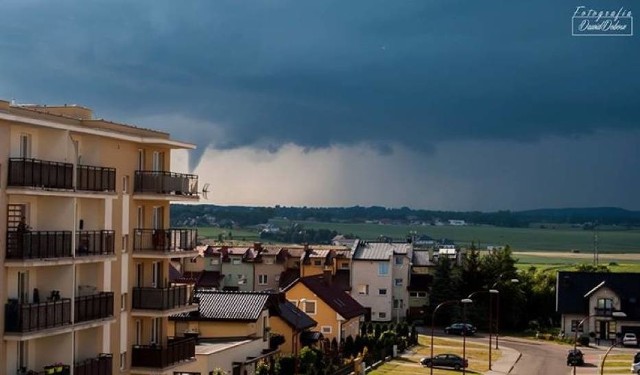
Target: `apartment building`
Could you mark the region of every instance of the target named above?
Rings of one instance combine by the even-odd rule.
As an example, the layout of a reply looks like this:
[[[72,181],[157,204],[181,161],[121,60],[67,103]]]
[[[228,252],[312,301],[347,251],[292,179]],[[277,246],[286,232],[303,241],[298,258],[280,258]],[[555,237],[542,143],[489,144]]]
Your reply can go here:
[[[410,278],[410,265],[413,251],[411,243],[370,242],[358,240],[352,257],[351,282],[352,287],[351,296],[367,309],[366,319],[373,321],[386,321],[404,319],[407,315],[409,296],[407,288]]]
[[[168,283],[170,258],[194,257],[197,233],[194,229],[178,229],[169,227],[169,205],[171,201],[198,201],[198,176],[170,172],[170,152],[175,149],[192,149],[193,145],[173,140],[166,133],[93,118],[92,110],[78,106],[54,106],[20,105],[0,100],[0,298],[6,305],[0,312],[0,372],[8,374],[40,372],[54,365],[64,373],[83,374],[156,374],[170,373],[172,366],[193,359],[194,340],[169,338],[166,330],[169,315],[196,310],[187,286]]]

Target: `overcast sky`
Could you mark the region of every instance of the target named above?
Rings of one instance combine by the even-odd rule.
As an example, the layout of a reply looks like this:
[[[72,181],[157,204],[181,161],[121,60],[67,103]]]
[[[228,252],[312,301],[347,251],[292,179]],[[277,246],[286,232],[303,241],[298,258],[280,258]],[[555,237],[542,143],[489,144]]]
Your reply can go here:
[[[571,37],[571,17],[580,4],[596,9],[624,9],[640,12],[639,1],[561,1],[351,0],[275,1],[247,0],[134,1],[4,0],[0,13],[0,98],[21,103],[80,104],[93,108],[96,116],[170,131],[174,138],[197,143],[198,151],[176,156],[176,170],[193,170],[213,186],[208,202],[216,204],[333,206],[338,205],[378,205],[436,209],[483,210],[586,206],[616,206],[640,210],[640,37]]]

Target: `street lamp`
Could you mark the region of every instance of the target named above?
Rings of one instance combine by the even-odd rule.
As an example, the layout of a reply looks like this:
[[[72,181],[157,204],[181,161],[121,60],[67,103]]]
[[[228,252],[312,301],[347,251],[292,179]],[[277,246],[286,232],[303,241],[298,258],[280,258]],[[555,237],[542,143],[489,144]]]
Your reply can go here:
[[[489,370],[492,370],[492,331],[493,317],[492,310],[493,300],[492,295],[499,295],[499,291],[495,289],[490,289],[488,290],[484,290],[476,291],[472,293],[467,298],[472,299],[476,294],[485,293],[489,293],[489,317],[488,321],[489,331],[489,346],[488,344],[489,352]]]
[[[499,332],[500,310],[500,296],[498,293],[496,296],[496,331],[495,335],[496,341],[495,349],[499,349]],[[497,285],[502,281],[502,278],[505,273],[501,273],[498,277],[498,280],[493,284],[491,289],[496,289]],[[515,278],[508,280],[512,283],[519,283],[519,279]]]
[[[598,316],[599,313],[594,313],[585,317],[577,324],[575,328],[574,341],[574,353],[577,349],[577,338],[579,329],[583,324],[586,320],[592,317]],[[613,317],[620,318],[624,318],[627,316],[626,313],[619,311],[615,311],[610,315]],[[575,375],[576,373],[576,366],[574,363],[573,368],[573,374]],[[604,363],[604,358],[603,360],[603,365]],[[611,349],[610,347],[609,352]],[[605,358],[606,360],[606,355]]]
[[[436,306],[432,314],[431,325],[431,335],[430,350],[430,354],[432,361],[434,356],[433,349],[434,334],[435,318],[436,312],[442,307],[446,305],[458,304],[463,303],[463,315],[464,313],[464,304],[468,303],[472,303],[472,300],[467,298],[468,299],[456,300],[451,300],[445,301]],[[433,360],[430,366],[430,375],[433,375]],[[465,343],[463,340],[463,359],[464,361]],[[463,367],[464,369],[464,362]],[[463,331],[464,333],[464,328]]]
[[[466,306],[467,304],[471,304],[473,302],[470,298],[466,298],[461,300],[463,312],[463,331],[462,329],[463,337],[463,365],[462,363],[463,374],[466,374],[466,365],[465,367],[466,359],[466,332],[467,328],[466,317]]]

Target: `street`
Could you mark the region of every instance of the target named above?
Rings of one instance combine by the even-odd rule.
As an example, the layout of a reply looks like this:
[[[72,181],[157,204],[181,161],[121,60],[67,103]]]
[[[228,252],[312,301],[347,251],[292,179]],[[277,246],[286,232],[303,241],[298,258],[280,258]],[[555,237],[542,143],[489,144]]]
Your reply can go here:
[[[566,352],[570,349],[567,345],[562,345],[546,342],[538,342],[519,339],[514,339],[505,337],[500,340],[501,344],[512,348],[521,352],[522,356],[513,369],[511,374],[520,375],[560,374],[568,374],[571,368],[566,365]]]

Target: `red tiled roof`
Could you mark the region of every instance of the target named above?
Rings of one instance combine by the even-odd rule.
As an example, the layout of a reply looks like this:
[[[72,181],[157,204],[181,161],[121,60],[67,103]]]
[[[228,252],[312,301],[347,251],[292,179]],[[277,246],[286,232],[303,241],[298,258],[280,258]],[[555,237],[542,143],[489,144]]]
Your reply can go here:
[[[301,282],[313,293],[330,306],[330,307],[344,318],[349,319],[365,314],[365,308],[348,294],[340,288],[336,288],[335,285],[326,282],[324,275],[317,275],[300,278],[294,285],[298,282]]]

